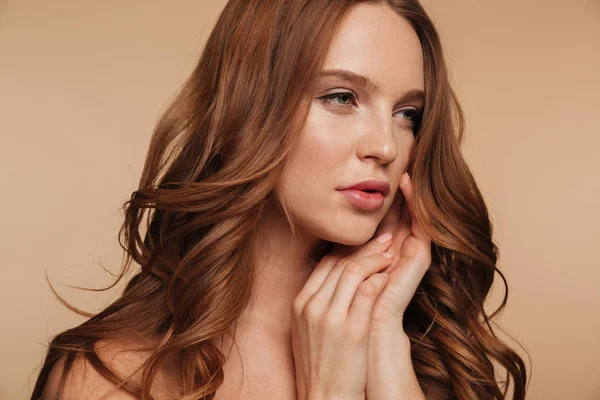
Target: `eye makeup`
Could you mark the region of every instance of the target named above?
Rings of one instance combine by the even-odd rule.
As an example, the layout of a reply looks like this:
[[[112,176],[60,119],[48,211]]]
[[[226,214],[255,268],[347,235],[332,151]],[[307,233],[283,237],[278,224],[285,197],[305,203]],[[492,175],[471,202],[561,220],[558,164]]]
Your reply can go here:
[[[358,98],[352,91],[341,91],[340,92],[336,92],[325,95],[318,98],[320,100],[335,107],[341,107],[346,109],[357,105]],[[416,131],[420,125],[423,114],[423,106],[420,107],[406,108],[398,110],[395,114],[409,112],[408,117],[404,119],[409,123],[411,128]],[[342,102],[335,101],[333,100],[342,100]],[[352,103],[346,103],[346,101],[350,101]]]

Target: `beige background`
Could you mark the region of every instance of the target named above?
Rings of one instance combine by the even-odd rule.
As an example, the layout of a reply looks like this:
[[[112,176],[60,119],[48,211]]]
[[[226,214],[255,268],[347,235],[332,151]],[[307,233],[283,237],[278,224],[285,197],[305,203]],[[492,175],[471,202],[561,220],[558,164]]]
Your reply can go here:
[[[166,102],[191,70],[224,1],[65,1],[0,1],[0,208],[1,212],[0,251],[2,255],[0,355],[0,399],[25,399],[29,394],[49,336],[83,321],[56,302],[45,281],[44,271],[62,294],[88,310],[97,310],[116,293],[101,295],[70,290],[65,284],[99,286],[110,281],[97,262],[115,271],[121,262],[116,232],[122,220],[119,207],[136,187],[152,128]],[[600,399],[600,306],[598,244],[600,237],[600,164],[597,158],[600,145],[600,3],[596,0],[559,1],[537,0],[425,0],[425,5],[440,28],[453,79],[466,112],[468,131],[465,153],[490,207],[500,251],[500,267],[509,281],[509,303],[499,323],[528,349],[533,361],[528,400]],[[503,293],[497,281],[487,308],[496,308]]]

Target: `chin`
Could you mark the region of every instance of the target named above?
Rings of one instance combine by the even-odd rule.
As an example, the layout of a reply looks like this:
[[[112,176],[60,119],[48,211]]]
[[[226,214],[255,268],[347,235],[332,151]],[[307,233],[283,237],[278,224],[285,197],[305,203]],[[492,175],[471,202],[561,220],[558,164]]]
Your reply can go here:
[[[342,226],[334,232],[330,232],[330,237],[326,240],[349,246],[359,246],[364,244],[371,240],[377,229],[377,224],[373,223],[365,226],[365,224],[357,224],[353,226]]]
[[[329,210],[325,210],[321,212],[312,212],[306,219],[300,218],[297,220],[302,228],[307,237],[311,237],[317,240],[323,240],[348,246],[359,246],[364,244],[372,239],[380,223],[382,218],[374,214],[367,214],[359,215],[343,209],[332,212]],[[316,220],[315,215],[328,215],[329,217],[325,219],[317,218]]]

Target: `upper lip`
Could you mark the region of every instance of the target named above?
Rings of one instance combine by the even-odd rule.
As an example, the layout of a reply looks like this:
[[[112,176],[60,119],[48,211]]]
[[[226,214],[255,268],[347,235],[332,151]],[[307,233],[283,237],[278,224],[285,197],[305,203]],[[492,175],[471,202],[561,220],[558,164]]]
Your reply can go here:
[[[373,178],[369,178],[360,181],[350,186],[339,189],[337,190],[371,190],[381,192],[385,196],[389,195],[390,189],[390,184],[385,181],[379,180]]]

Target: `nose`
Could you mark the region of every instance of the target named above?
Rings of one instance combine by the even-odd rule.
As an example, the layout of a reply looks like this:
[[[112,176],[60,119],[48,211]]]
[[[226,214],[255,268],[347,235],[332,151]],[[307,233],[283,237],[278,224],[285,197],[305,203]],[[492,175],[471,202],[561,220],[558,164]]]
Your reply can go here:
[[[367,119],[362,137],[357,149],[357,154],[360,159],[371,158],[375,158],[380,164],[388,164],[394,161],[398,155],[398,149],[393,130],[394,129],[392,117],[385,118],[374,113]]]

